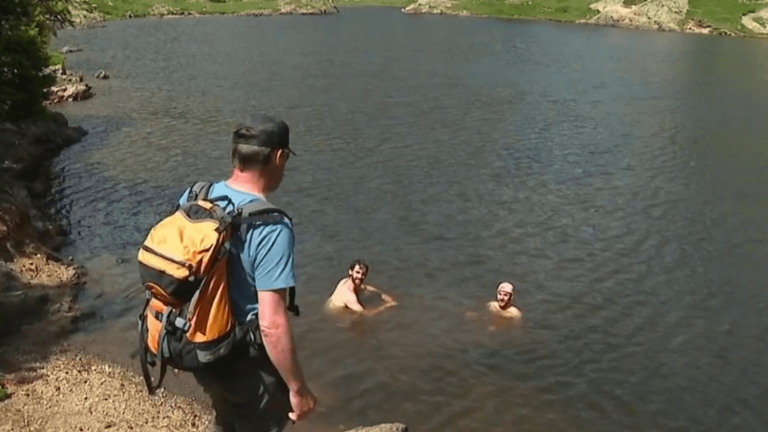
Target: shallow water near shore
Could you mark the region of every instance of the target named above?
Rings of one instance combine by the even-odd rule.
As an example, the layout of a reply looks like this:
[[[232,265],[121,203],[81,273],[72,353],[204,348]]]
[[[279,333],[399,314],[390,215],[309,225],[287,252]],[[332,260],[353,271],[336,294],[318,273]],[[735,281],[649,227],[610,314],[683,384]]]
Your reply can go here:
[[[768,125],[768,46],[766,42],[533,22],[435,16],[408,16],[389,8],[352,8],[333,16],[311,17],[143,19],[108,23],[103,29],[62,31],[56,43],[85,49],[66,58],[68,68],[88,74],[105,68],[112,78],[93,82],[96,98],[59,107],[70,121],[90,131],[82,143],[66,150],[56,163],[62,180],[54,192],[58,209],[69,225],[72,239],[65,252],[88,266],[92,276],[80,304],[97,315],[72,341],[125,363],[136,342],[134,318],[142,301],[134,256],[146,230],[192,181],[228,175],[227,141],[233,127],[258,110],[279,114],[289,123],[298,157],[291,158],[283,186],[271,200],[294,216],[302,317],[293,321],[305,372],[321,398],[321,409],[299,431],[401,421],[416,431],[765,431],[768,417],[762,406],[768,390],[768,265]],[[372,319],[330,319],[322,313],[323,303],[351,260],[364,257],[371,265],[369,282],[395,297],[400,305]],[[500,325],[482,314],[499,280],[512,280],[525,318],[521,326]],[[200,398],[194,382],[171,378],[172,389]]]

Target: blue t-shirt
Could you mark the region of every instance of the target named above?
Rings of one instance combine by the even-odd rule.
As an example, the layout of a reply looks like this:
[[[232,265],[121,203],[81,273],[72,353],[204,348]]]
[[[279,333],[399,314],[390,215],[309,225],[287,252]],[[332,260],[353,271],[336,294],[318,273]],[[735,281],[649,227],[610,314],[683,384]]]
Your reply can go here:
[[[234,232],[230,241],[231,253],[229,265],[229,292],[233,315],[238,322],[246,323],[256,318],[258,307],[257,290],[272,290],[285,289],[295,286],[294,263],[294,235],[291,222],[287,219],[277,222],[253,224],[243,239],[238,232]],[[265,200],[261,196],[233,189],[223,181],[212,184],[208,197],[228,196],[236,207],[255,200]],[[189,189],[180,197],[179,204],[186,202]]]

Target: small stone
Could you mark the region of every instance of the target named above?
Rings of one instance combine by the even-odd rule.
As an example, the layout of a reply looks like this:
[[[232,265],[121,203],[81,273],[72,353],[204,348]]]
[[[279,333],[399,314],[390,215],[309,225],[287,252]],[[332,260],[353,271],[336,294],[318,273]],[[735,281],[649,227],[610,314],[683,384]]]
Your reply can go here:
[[[83,50],[81,48],[66,46],[59,51],[63,54],[67,54],[70,53],[79,52]]]

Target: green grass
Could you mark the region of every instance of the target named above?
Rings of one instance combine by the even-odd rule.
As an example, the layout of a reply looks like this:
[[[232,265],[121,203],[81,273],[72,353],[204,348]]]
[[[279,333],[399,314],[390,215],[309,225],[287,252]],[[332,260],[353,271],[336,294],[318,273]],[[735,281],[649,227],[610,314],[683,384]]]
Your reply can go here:
[[[57,51],[50,51],[49,54],[50,57],[49,66],[55,66],[62,65],[64,62],[64,55],[61,53]]]
[[[687,18],[692,19],[699,19],[717,29],[723,29],[739,33],[753,34],[741,22],[742,16],[762,9],[768,7],[767,3],[747,2],[743,3],[737,0],[689,0],[689,9],[687,14]]]
[[[231,0],[219,2],[214,2],[203,0],[192,1],[188,0],[86,0],[98,12],[102,14],[108,19],[118,19],[130,16],[137,17],[156,15],[168,15],[188,13],[207,14],[231,14],[258,10],[277,11],[279,7],[278,0]],[[298,4],[307,2],[293,1]]]
[[[588,6],[598,0],[526,0],[518,2],[507,2],[503,0],[458,0],[451,8],[457,11],[463,10],[476,15],[519,18],[535,18],[566,21],[577,21],[594,16],[598,13]]]
[[[286,1],[299,8],[330,8],[332,0],[223,0],[219,1],[203,0],[76,0],[108,19],[118,19],[131,16],[136,17],[192,13],[201,14],[233,14],[250,11],[279,11],[282,2]],[[527,18],[563,21],[575,21],[588,19],[598,14],[588,6],[597,0],[455,0],[450,9],[457,12],[465,11],[473,15],[513,18]],[[741,16],[768,7],[766,3],[752,2],[748,0],[690,0],[689,9],[685,20],[697,19],[717,29],[722,29],[741,34],[754,34],[741,24]],[[382,6],[405,7],[417,0],[335,0],[335,4],[340,7],[351,6]],[[636,5],[645,0],[624,0],[625,5]]]

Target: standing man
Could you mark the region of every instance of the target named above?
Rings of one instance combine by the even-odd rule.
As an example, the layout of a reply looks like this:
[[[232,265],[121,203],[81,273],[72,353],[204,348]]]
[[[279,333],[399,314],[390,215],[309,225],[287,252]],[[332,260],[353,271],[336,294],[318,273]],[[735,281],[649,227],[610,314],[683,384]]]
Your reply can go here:
[[[263,344],[249,354],[244,352],[236,353],[207,369],[194,373],[196,380],[210,397],[215,411],[215,420],[210,430],[217,432],[278,432],[283,430],[289,419],[297,422],[313,411],[317,400],[306,383],[298,360],[286,308],[286,296],[288,289],[295,286],[294,265],[294,235],[291,222],[287,217],[271,222],[251,225],[245,233],[232,233],[229,263],[229,292],[233,316],[238,322],[255,328],[257,324]],[[207,196],[214,197],[227,196],[235,207],[256,200],[264,200],[280,186],[289,156],[294,153],[289,146],[289,127],[281,120],[261,115],[252,125],[237,128],[232,135],[231,149],[232,173],[228,180],[213,183]],[[179,202],[186,202],[187,191]]]
[[[523,317],[519,309],[513,305],[514,293],[514,286],[508,282],[502,282],[497,286],[496,293],[496,301],[492,301],[487,304],[488,309],[493,313],[501,317],[515,319],[519,319]]]
[[[392,297],[391,297],[372,286],[363,283],[367,275],[369,267],[363,260],[356,260],[348,267],[348,276],[339,281],[327,304],[328,310],[339,310],[347,308],[356,312],[368,315],[373,315],[397,304]],[[378,295],[384,303],[379,307],[369,310],[365,309],[360,302],[359,297],[362,292],[369,292]]]

